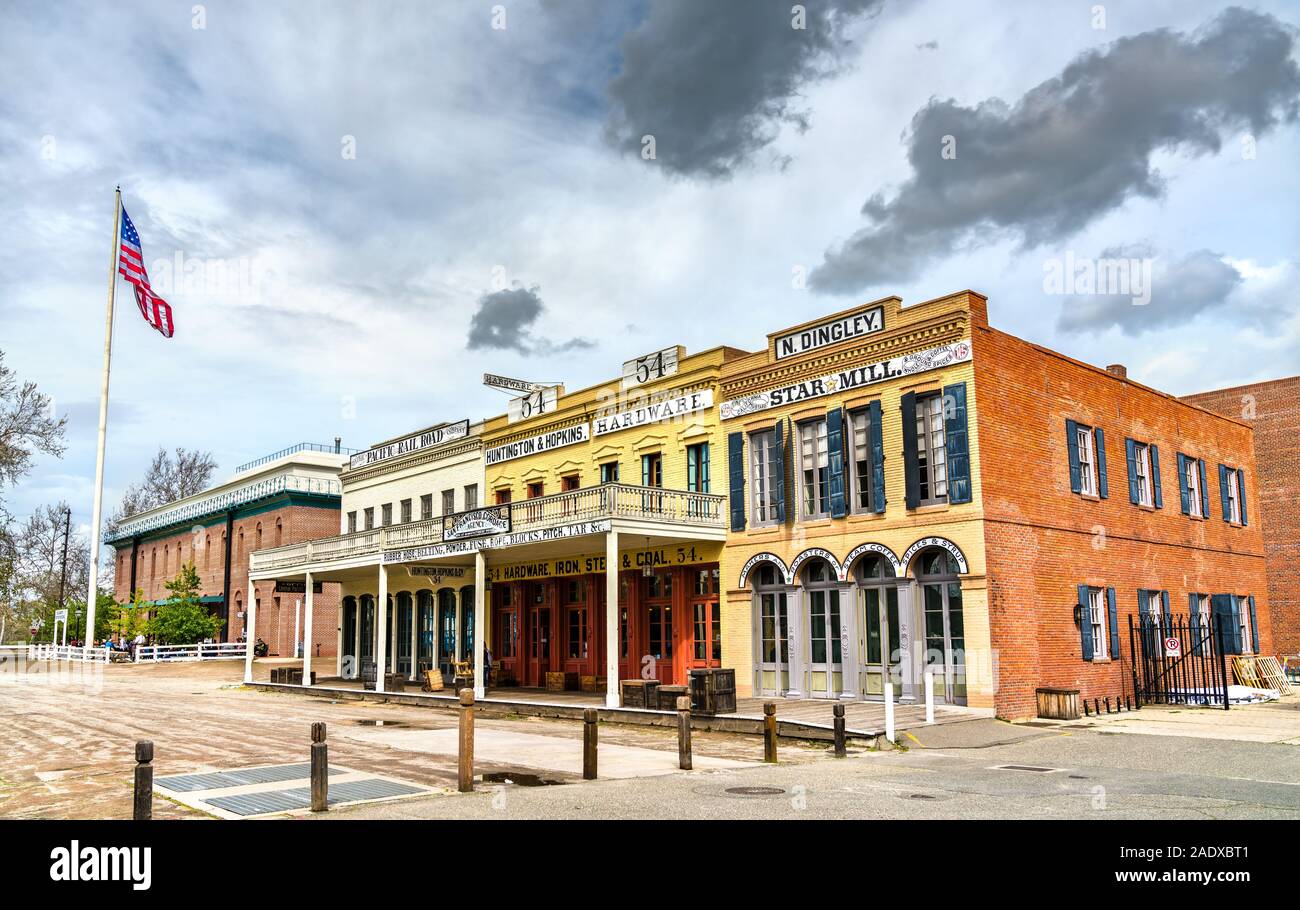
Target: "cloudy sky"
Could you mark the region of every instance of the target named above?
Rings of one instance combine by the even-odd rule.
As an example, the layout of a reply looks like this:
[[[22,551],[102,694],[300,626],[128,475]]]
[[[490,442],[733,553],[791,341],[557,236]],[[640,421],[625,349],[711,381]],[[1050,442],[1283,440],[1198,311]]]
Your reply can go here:
[[[1297,272],[1300,139],[1300,17],[1293,3],[1225,4],[1153,0],[1100,3],[871,0],[775,0],[448,0],[436,3],[62,3],[6,1],[0,31],[0,183],[8,211],[0,229],[0,351],[69,416],[69,452],[44,460],[6,500],[18,516],[64,497],[89,522],[114,185],[120,183],[156,286],[175,308],[176,336],[166,341],[141,320],[126,290],[119,292],[105,497],[111,507],[160,445],[211,449],[226,475],[239,463],[302,440],[359,446],[434,422],[502,412],[505,397],[478,384],[484,370],[579,387],[616,375],[623,360],[667,345],[760,347],[768,331],[889,293],[913,302],[969,287],[987,294],[994,325],[1093,363],[1125,362],[1135,379],[1178,394],[1300,372]],[[1104,258],[1133,262],[1134,287],[1099,289],[1063,270]]]

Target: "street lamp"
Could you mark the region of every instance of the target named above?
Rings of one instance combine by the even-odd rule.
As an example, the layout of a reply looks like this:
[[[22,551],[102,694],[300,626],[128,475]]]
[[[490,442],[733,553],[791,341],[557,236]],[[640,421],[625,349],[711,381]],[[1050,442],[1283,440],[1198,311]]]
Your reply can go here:
[[[75,610],[75,614],[77,621],[77,631],[76,636],[77,640],[81,641],[81,622],[82,610],[80,609]]]

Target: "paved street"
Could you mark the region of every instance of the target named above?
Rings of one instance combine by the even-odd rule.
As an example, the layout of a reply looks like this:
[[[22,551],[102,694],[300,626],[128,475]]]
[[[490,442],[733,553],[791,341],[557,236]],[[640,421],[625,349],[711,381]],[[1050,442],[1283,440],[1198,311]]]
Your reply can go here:
[[[455,714],[425,708],[338,702],[247,690],[238,685],[242,664],[113,667],[85,684],[38,674],[0,679],[4,745],[0,752],[0,816],[36,818],[128,818],[133,744],[138,738],[156,741],[158,776],[305,761],[310,722],[327,721],[332,763],[434,787],[438,795],[337,809],[324,818],[814,818],[1300,818],[1300,748],[1288,742],[1300,736],[1300,706],[1295,698],[1278,705],[1214,713],[1155,709],[1070,725],[1014,725],[982,718],[912,730],[898,751],[856,753],[835,761],[821,745],[782,742],[779,767],[761,765],[761,742],[754,736],[695,733],[696,771],[676,771],[676,739],[672,729],[601,725],[601,781],[581,782],[580,723],[516,717],[478,719],[478,771],[513,783],[486,782],[475,795],[455,794]],[[204,817],[196,811],[157,797],[156,817]],[[1130,732],[1146,725],[1162,735]],[[1051,770],[1004,769],[1006,764]]]

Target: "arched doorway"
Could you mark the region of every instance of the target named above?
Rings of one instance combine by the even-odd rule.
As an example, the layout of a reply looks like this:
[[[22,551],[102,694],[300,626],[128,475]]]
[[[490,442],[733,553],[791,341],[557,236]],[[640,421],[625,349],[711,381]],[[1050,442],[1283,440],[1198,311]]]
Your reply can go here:
[[[933,546],[922,551],[911,561],[919,589],[924,652],[921,666],[934,672],[934,694],[936,699],[950,704],[966,704],[967,697],[964,624],[959,561],[948,550]]]
[[[846,626],[842,608],[841,587],[835,570],[827,560],[820,558],[808,559],[800,574],[803,601],[806,605],[808,641],[808,695],[817,698],[838,698],[843,689],[844,673],[844,646]]]
[[[414,676],[411,646],[412,642],[414,617],[412,593],[405,591],[397,593],[396,665],[397,672],[409,676]]]
[[[437,661],[444,678],[444,683],[449,685],[454,682],[454,662],[456,658],[456,624],[457,604],[456,591],[451,588],[442,588],[437,592],[438,606],[437,629]]]
[[[783,695],[790,690],[789,589],[785,582],[784,572],[773,562],[762,562],[749,576],[753,592],[753,606],[756,631],[755,638],[756,645],[754,690],[762,695]]]
[[[904,640],[902,621],[906,617],[900,614],[899,582],[891,561],[882,554],[872,553],[861,558],[853,569],[858,626],[862,630],[859,643],[860,681],[861,693],[866,696],[883,698],[885,681],[894,682],[896,695],[901,693]]]
[[[458,624],[459,652],[459,659],[463,661],[473,661],[474,628],[475,620],[475,589],[472,585],[462,587],[459,592],[460,600],[460,620]]]
[[[341,658],[339,668],[340,676],[345,679],[352,679],[357,677],[357,649],[356,644],[358,615],[356,598],[350,595],[343,598],[342,607],[342,639]]]
[[[422,590],[417,593],[417,670],[421,673],[426,670],[431,669],[436,665],[434,658],[435,636],[434,596],[432,591]]]

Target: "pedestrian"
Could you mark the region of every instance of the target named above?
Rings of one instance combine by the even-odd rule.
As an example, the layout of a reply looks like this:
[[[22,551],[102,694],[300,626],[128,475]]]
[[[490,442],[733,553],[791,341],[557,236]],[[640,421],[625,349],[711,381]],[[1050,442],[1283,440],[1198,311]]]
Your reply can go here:
[[[491,678],[492,656],[492,652],[485,642],[484,647],[483,682],[483,688],[485,695]]]

